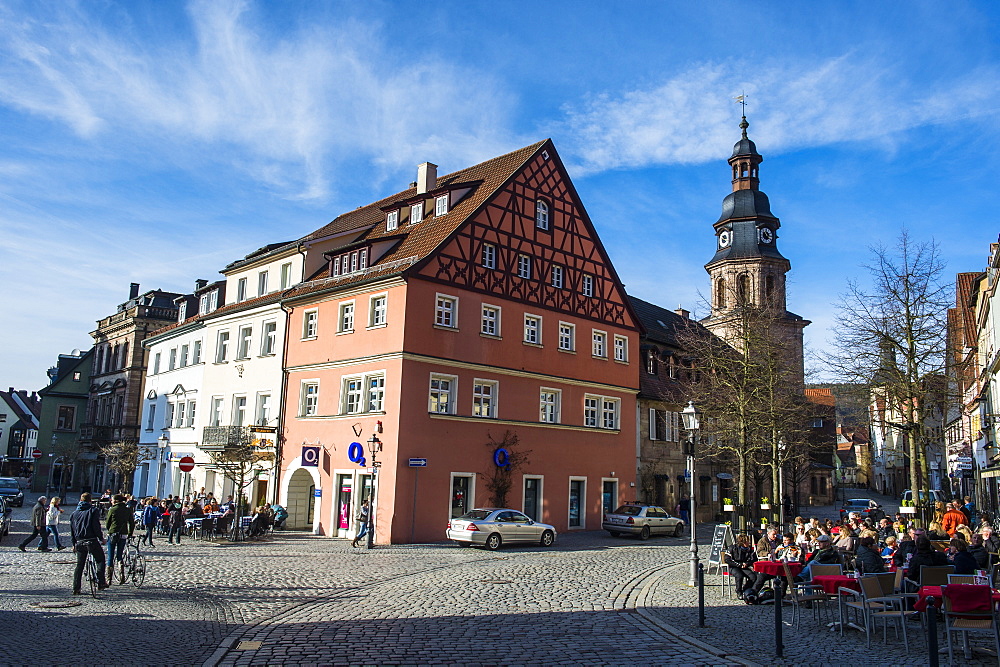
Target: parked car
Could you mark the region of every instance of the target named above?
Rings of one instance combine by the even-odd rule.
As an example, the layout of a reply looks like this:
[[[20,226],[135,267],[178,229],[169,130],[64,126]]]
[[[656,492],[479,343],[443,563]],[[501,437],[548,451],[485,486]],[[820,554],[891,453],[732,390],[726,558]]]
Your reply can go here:
[[[943,502],[947,503],[948,499],[943,490],[930,490],[929,493],[931,502]],[[902,495],[901,502],[905,502],[907,503],[912,500],[912,490],[905,490]],[[922,502],[926,502],[926,496],[924,491],[919,491],[919,497]]]
[[[483,546],[490,550],[497,550],[502,544],[513,543],[533,543],[546,547],[550,546],[556,541],[557,533],[553,526],[535,521],[518,511],[505,508],[476,508],[449,522],[446,533],[448,539],[470,546]]]
[[[12,478],[0,477],[0,496],[7,500],[10,505],[22,508],[24,500],[24,495],[19,486],[18,480]]]
[[[862,519],[871,518],[875,523],[886,516],[880,505],[874,500],[865,498],[859,499],[847,499],[839,510],[841,520],[846,519],[850,513],[856,513],[860,515]]]
[[[3,497],[0,497],[0,537],[8,535],[10,531],[13,508],[12,508]]]
[[[684,523],[681,519],[671,516],[663,507],[638,503],[628,503],[605,515],[602,524],[602,528],[608,531],[613,538],[624,533],[636,535],[644,541],[654,534],[682,536],[684,528]]]

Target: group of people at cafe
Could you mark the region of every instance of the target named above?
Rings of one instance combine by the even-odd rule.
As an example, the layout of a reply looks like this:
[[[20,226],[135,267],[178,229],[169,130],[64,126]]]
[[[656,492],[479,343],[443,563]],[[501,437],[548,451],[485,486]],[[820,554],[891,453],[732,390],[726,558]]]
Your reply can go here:
[[[926,529],[916,527],[900,513],[894,521],[886,517],[877,522],[853,512],[843,521],[796,518],[790,532],[782,534],[777,526],[768,526],[756,541],[750,535],[740,534],[725,556],[737,593],[747,603],[757,603],[765,586],[776,576],[784,576],[785,568],[779,563],[788,563],[796,581],[811,581],[811,565],[839,565],[862,574],[879,573],[904,567],[907,580],[918,582],[921,566],[953,565],[957,574],[973,574],[980,570],[988,570],[1000,551],[1000,536],[995,536],[988,522],[983,522],[978,532],[973,532],[971,502],[959,500],[936,507],[934,519]],[[775,566],[756,565],[759,561],[772,561]]]

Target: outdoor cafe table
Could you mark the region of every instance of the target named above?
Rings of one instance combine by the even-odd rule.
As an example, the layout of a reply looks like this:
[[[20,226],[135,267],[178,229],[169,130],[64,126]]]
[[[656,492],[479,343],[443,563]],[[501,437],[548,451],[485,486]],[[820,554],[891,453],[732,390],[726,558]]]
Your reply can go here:
[[[860,581],[853,576],[845,575],[817,575],[812,577],[812,583],[821,586],[826,593],[832,595],[837,595],[840,588],[848,588],[860,592],[861,590]]]
[[[943,595],[942,586],[922,586],[918,592],[918,599],[914,606],[914,610],[921,612],[925,611],[928,605],[926,599],[933,596],[935,599],[935,607],[940,607]],[[993,590],[992,598],[995,605],[1000,602],[1000,591]]]
[[[755,572],[761,573],[772,576],[784,576],[783,562],[779,561],[773,561],[759,560],[754,563],[753,568]],[[800,563],[796,562],[788,562],[789,570],[793,577],[801,573],[804,566]]]

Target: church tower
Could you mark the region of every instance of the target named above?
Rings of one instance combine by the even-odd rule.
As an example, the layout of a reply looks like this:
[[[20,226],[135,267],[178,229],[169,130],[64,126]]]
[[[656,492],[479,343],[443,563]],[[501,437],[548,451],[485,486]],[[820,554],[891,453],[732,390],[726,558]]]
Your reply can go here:
[[[759,165],[764,160],[747,134],[748,122],[744,115],[740,124],[742,134],[729,160],[732,176],[732,191],[724,198],[721,217],[714,224],[717,249],[715,255],[705,267],[711,278],[711,315],[702,321],[703,325],[724,340],[733,340],[735,314],[741,305],[756,306],[771,316],[779,338],[785,343],[789,364],[800,385],[804,381],[803,330],[810,322],[786,310],[786,275],[791,265],[777,248],[779,219],[771,213],[768,196],[759,189]]]

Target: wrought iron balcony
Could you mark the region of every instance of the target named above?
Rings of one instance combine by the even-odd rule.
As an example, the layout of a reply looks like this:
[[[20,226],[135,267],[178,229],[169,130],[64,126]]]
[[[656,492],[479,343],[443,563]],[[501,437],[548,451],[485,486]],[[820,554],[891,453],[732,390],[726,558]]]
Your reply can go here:
[[[139,425],[101,425],[90,423],[85,423],[80,425],[80,437],[81,441],[86,442],[91,441],[97,443],[102,443],[126,440],[133,441],[138,441],[139,429]]]

